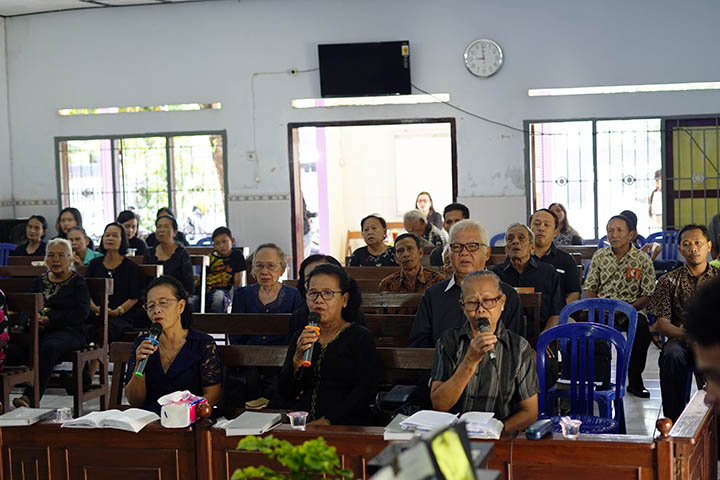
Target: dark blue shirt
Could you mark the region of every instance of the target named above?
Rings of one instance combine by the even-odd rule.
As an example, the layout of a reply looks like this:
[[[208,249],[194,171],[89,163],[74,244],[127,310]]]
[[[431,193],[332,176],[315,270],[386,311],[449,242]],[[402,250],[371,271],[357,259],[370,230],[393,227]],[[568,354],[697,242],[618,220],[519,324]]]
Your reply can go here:
[[[162,368],[159,349],[149,357],[145,370],[146,382],[146,395],[145,400],[140,408],[155,412],[159,414],[161,407],[157,402],[159,398],[170,393],[187,390],[197,396],[203,396],[203,388],[222,383],[222,366],[214,339],[209,335],[189,328],[185,343],[165,373]],[[147,336],[141,335],[135,340],[127,367],[125,385],[129,382],[133,375],[136,367],[135,353],[139,345]]]
[[[549,316],[558,315],[565,305],[565,299],[561,296],[560,277],[553,266],[539,261],[536,256],[531,256],[522,274],[518,273],[507,258],[503,264],[491,266],[491,270],[499,276],[501,280],[515,287],[533,287],[534,291],[542,294],[541,303],[541,331],[545,326]],[[526,312],[529,319],[532,315]]]
[[[259,298],[259,284],[256,283],[245,287],[240,287],[235,290],[232,303],[232,313],[292,313],[304,304],[304,302],[299,292],[296,288],[286,285],[282,285],[275,300],[267,304],[263,304]],[[286,337],[282,335],[230,335],[230,344],[257,345],[282,345],[286,343]]]
[[[543,257],[539,258],[539,262],[547,263],[555,267],[556,271],[560,276],[560,285],[563,300],[569,293],[581,293],[581,288],[580,279],[578,272],[577,264],[570,254],[560,249],[553,244],[551,244],[550,248]]]

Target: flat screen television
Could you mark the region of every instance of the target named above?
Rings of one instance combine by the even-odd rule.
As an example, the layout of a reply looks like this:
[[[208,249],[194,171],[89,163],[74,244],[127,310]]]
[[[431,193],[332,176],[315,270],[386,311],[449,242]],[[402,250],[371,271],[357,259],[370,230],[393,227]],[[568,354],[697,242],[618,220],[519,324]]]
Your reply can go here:
[[[318,45],[319,64],[321,85],[321,97],[331,97],[378,96],[385,95],[402,95],[411,93],[409,41],[393,41],[387,42]]]

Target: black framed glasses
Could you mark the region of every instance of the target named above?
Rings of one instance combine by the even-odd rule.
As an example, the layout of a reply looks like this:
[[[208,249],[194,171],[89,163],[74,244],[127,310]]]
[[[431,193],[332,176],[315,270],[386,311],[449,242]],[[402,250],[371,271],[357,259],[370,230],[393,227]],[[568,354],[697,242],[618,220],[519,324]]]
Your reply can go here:
[[[479,250],[481,246],[486,246],[485,244],[478,242],[470,242],[465,244],[457,243],[452,243],[449,245],[450,249],[453,253],[461,253],[463,249],[467,250],[469,252],[474,252]]]
[[[484,309],[489,310],[495,307],[500,299],[501,299],[502,295],[498,295],[500,296],[493,298],[485,299],[481,301],[473,301],[463,302],[461,299],[460,303],[464,311],[469,312],[475,312],[479,310],[481,305]]]
[[[314,290],[306,292],[306,297],[311,300],[314,301],[318,299],[318,297],[322,297],[324,301],[329,301],[333,299],[336,294],[341,294],[345,292],[341,291],[336,291],[327,289],[329,290]]]

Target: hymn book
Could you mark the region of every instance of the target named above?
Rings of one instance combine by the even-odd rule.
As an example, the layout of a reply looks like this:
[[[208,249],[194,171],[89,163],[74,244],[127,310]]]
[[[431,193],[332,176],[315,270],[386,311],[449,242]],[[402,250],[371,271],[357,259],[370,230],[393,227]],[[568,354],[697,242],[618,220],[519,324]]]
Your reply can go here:
[[[148,424],[160,419],[159,415],[149,411],[135,408],[131,408],[123,411],[116,409],[112,410],[92,412],[76,419],[62,423],[62,428],[110,428],[128,431],[136,433],[143,429]]]
[[[19,426],[24,426],[31,425],[45,419],[52,418],[55,413],[55,409],[20,407],[4,414],[0,415],[0,427]]]
[[[251,435],[261,435],[273,428],[282,421],[282,413],[267,413],[251,411],[245,411],[235,419],[226,423],[226,436]]]
[[[503,430],[503,423],[494,418],[494,412],[480,412],[474,411],[466,412],[459,417],[454,414],[429,410],[421,410],[399,423],[401,428],[422,434],[460,422],[464,422],[466,427],[467,433],[469,438],[486,439],[499,439]]]

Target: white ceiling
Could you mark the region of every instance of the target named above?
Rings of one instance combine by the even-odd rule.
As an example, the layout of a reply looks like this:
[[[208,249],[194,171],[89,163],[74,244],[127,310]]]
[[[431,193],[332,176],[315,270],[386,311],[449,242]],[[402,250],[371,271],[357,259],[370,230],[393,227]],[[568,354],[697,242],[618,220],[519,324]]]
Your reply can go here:
[[[5,17],[40,13],[74,9],[95,8],[100,8],[114,6],[143,5],[150,5],[167,4],[200,1],[211,1],[209,0],[0,0],[0,16]]]

